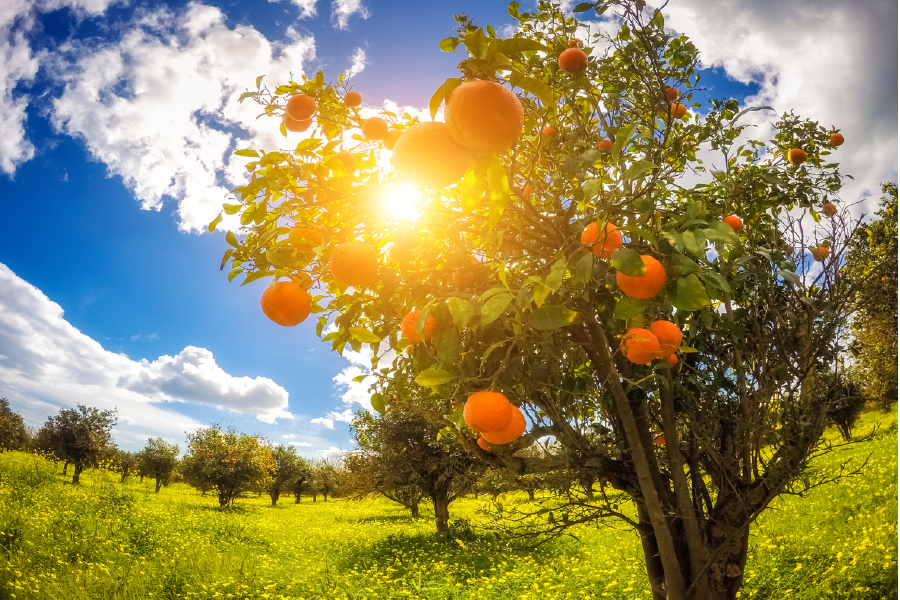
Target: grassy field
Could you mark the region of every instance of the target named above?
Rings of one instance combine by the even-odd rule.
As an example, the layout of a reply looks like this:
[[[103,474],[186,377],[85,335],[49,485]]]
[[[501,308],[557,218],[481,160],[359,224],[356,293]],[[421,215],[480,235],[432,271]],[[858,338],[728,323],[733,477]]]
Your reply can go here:
[[[215,500],[179,483],[154,494],[152,481],[119,483],[117,475],[100,471],[85,472],[80,486],[68,485],[51,463],[24,453],[0,454],[0,599],[140,599],[153,598],[296,599],[594,599],[627,600],[649,598],[638,539],[633,532],[606,527],[584,527],[574,532],[579,538],[555,541],[534,554],[511,550],[482,528],[481,500],[467,499],[451,504],[451,518],[470,521],[472,532],[457,530],[458,540],[438,537],[423,505],[423,519],[412,521],[405,510],[385,500],[312,502],[309,497],[296,504],[288,497],[273,509],[267,497],[241,499],[233,510],[219,511]],[[890,414],[875,412],[863,415],[855,431],[860,436],[881,424],[874,440],[842,448],[814,463],[814,471],[831,472],[848,460],[857,465],[869,457],[863,475],[811,490],[807,498],[783,497],[753,525],[746,582],[740,598],[853,599],[897,598],[897,410]],[[837,432],[829,429],[828,436],[837,442]]]

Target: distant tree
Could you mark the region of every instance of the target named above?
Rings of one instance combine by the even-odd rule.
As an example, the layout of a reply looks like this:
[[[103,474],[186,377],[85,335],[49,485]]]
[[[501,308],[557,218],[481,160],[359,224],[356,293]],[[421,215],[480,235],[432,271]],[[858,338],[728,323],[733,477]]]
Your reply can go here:
[[[384,467],[380,455],[358,452],[348,454],[345,460],[345,467],[347,471],[347,492],[350,497],[356,499],[362,499],[368,497],[382,495],[406,508],[410,511],[412,518],[419,518],[419,505],[427,497],[420,486],[412,484],[398,484],[391,475],[393,469]]]
[[[431,500],[434,508],[436,526],[439,531],[447,530],[450,503],[471,489],[477,476],[483,471],[486,465],[469,454],[457,441],[454,432],[445,431],[439,436],[442,426],[430,424],[421,414],[408,410],[393,408],[381,416],[359,410],[351,424],[351,431],[359,449],[355,454],[360,467],[355,468],[364,476],[356,479],[369,482],[371,492],[382,494],[403,504],[406,497],[410,510],[416,492],[406,488],[414,487]]]
[[[114,464],[117,472],[121,475],[121,481],[124,482],[128,476],[133,475],[139,472],[140,462],[136,453],[120,450],[119,449],[116,455]]]
[[[25,425],[22,417],[11,409],[9,402],[6,398],[0,398],[0,452],[7,450],[18,450],[24,448],[28,443],[29,439]]]
[[[155,492],[158,493],[162,485],[168,484],[178,464],[179,448],[177,444],[170,444],[158,437],[150,437],[146,446],[138,454],[142,472],[156,479]]]
[[[848,245],[846,269],[849,285],[856,289],[857,312],[851,322],[853,340],[850,349],[855,359],[851,371],[853,380],[865,396],[875,400],[885,411],[897,400],[898,380],[897,360],[898,352],[898,216],[898,189],[895,183],[884,183],[882,190],[884,194],[876,215],[881,218],[856,228]]]
[[[64,474],[69,463],[74,466],[74,470],[72,483],[77,485],[81,473],[90,462],[98,458],[101,453],[110,446],[112,428],[117,423],[116,410],[101,410],[79,404],[75,409],[61,409],[57,416],[49,418],[39,434],[56,456],[65,461]]]
[[[826,414],[830,422],[836,426],[846,441],[852,440],[852,431],[855,423],[865,406],[866,399],[858,386],[844,373],[835,374],[827,372],[821,374],[821,385],[818,393],[824,394],[827,408]]]
[[[306,460],[296,454],[296,450],[293,446],[273,445],[269,447],[272,460],[271,475],[265,481],[265,490],[271,498],[272,506],[276,505],[281,494],[293,488],[298,480],[308,477],[309,467]]]
[[[323,501],[327,501],[329,495],[336,496],[340,494],[343,475],[343,469],[338,466],[333,460],[329,460],[325,458],[320,458],[314,462],[311,468],[311,475],[308,488],[313,498],[314,503],[320,493],[323,497]]]
[[[224,430],[216,425],[187,434],[188,449],[184,461],[185,479],[192,485],[201,489],[215,487],[218,492],[218,499],[221,507],[233,504],[235,499],[243,492],[259,488],[260,482],[271,476],[272,468],[272,455],[259,437],[247,435],[230,428]]]
[[[303,493],[309,491],[312,478],[312,469],[309,463],[304,458],[304,468],[300,471],[295,479],[290,483],[290,489],[295,497],[295,504],[299,504]]]

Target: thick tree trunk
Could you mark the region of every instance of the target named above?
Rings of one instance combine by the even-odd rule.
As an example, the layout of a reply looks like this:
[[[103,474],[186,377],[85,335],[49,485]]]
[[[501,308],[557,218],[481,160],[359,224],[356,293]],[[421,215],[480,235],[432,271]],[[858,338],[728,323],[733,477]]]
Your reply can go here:
[[[418,503],[415,503],[408,507],[411,512],[411,516],[414,520],[419,518],[419,507]]]
[[[526,490],[530,501],[534,501],[535,499],[535,490],[531,489],[527,489],[529,490]]]
[[[67,459],[64,464],[63,475],[66,476],[67,474],[67,470],[70,463]]]
[[[323,501],[327,502],[328,494],[328,492],[323,492]]]
[[[297,493],[295,495],[295,504],[300,504],[301,494]]]
[[[230,494],[225,490],[219,490],[218,499],[219,499],[220,507],[224,507],[228,505],[231,499]]]
[[[74,470],[72,483],[74,484],[78,484],[79,483],[80,473],[82,472],[83,468],[80,464],[76,463],[74,466]]]
[[[449,505],[450,501],[448,492],[442,489],[432,493],[431,497],[433,504],[435,515],[435,519],[436,527],[438,532],[446,531],[448,529],[449,513]]]
[[[269,496],[270,495],[272,506],[276,506],[278,500],[280,496],[280,492],[270,492]]]
[[[160,478],[156,478],[155,487],[155,493],[159,493],[161,486],[162,488],[162,479]]]
[[[313,499],[314,504],[315,503],[317,499],[317,493],[315,492],[314,491],[312,495]]]

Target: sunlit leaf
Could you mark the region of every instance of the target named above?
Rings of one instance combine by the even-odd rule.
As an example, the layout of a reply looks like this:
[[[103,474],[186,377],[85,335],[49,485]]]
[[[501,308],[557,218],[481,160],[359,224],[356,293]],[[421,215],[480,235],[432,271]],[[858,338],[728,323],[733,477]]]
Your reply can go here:
[[[538,330],[551,330],[560,328],[572,322],[578,314],[562,306],[547,305],[536,309],[532,312],[530,322],[532,327]]]
[[[415,382],[420,386],[427,387],[437,386],[455,379],[455,375],[453,373],[439,369],[430,368],[424,370],[415,378]]]

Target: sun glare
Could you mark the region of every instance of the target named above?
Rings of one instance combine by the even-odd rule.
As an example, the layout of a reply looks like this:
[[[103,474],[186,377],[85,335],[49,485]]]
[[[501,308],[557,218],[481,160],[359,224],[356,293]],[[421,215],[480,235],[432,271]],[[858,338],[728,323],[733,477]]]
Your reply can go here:
[[[399,219],[411,218],[415,219],[422,197],[421,193],[412,186],[405,184],[395,184],[386,190],[383,199],[388,209]]]

